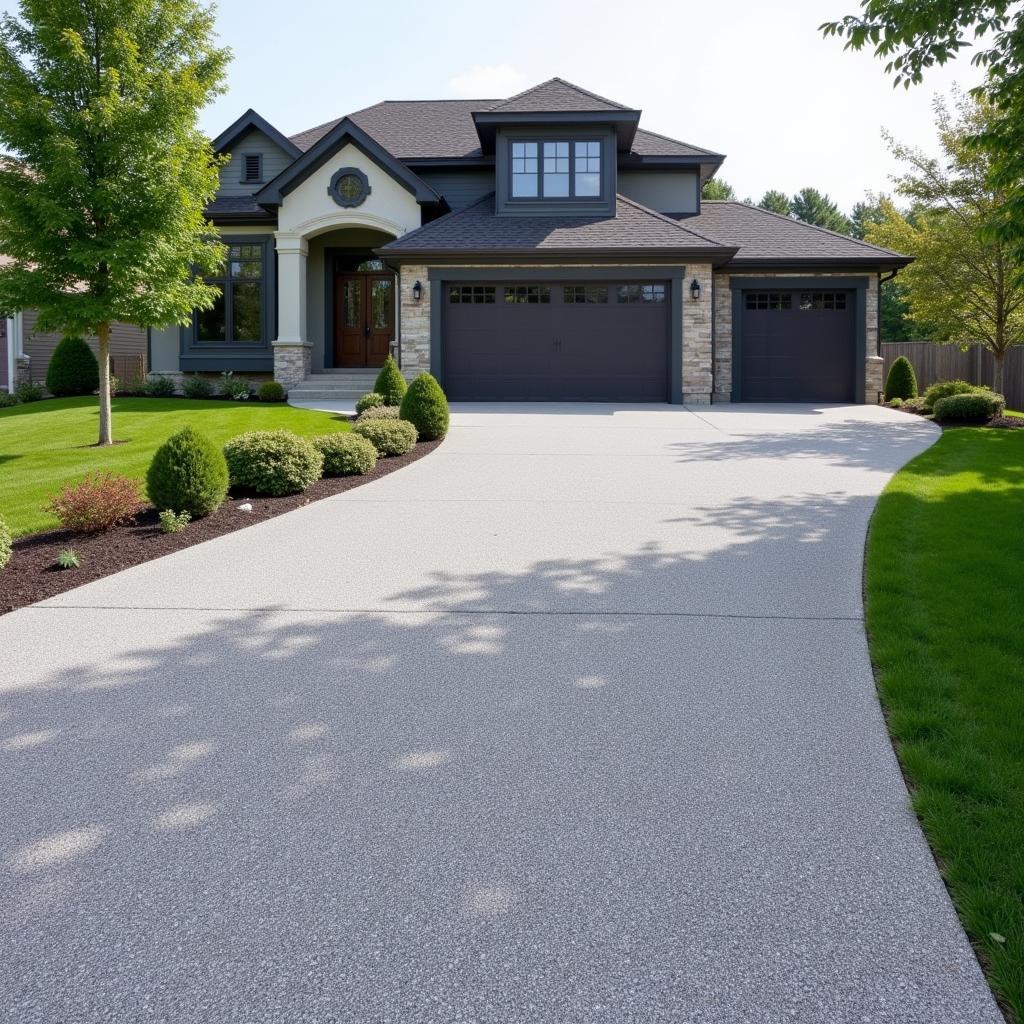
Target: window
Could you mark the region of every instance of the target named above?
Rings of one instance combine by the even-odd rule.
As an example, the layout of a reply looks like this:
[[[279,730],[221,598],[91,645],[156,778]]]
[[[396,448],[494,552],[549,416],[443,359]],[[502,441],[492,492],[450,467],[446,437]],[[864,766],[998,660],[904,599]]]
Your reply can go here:
[[[243,165],[243,182],[258,182],[262,181],[262,154],[256,153],[244,154]]]
[[[550,288],[546,286],[514,286],[505,288],[504,295],[505,304],[550,304]]]
[[[792,306],[792,293],[759,291],[745,293],[745,306],[747,310],[789,310]]]
[[[510,146],[511,158],[511,181],[510,194],[513,199],[542,198],[547,199],[570,199],[599,198],[601,194],[602,141],[598,140],[545,140],[541,141],[513,141]]]
[[[544,164],[543,193],[545,197],[566,198],[570,195],[569,184],[569,142],[544,142]]]
[[[617,302],[622,303],[632,304],[639,303],[664,303],[666,294],[665,284],[630,284],[617,286]]]
[[[846,309],[846,302],[847,296],[845,292],[801,292],[799,309],[804,310],[836,310],[841,311]]]
[[[492,286],[469,285],[449,286],[449,301],[453,304],[467,304],[478,303],[493,304],[495,300],[496,287]]]
[[[346,167],[340,169],[333,174],[328,189],[329,194],[336,204],[344,208],[349,208],[361,205],[372,192],[366,173],[355,167]]]
[[[231,244],[228,250],[228,259],[217,274],[207,279],[207,283],[220,287],[220,294],[210,310],[196,311],[196,340],[200,343],[261,343],[264,336],[263,325],[264,249],[263,244]]]
[[[512,189],[511,193],[513,197],[536,197],[538,193],[538,142],[513,142],[511,147],[512,153]]]
[[[608,303],[608,290],[606,286],[565,286],[563,290],[563,303],[568,304],[591,304]]]
[[[600,197],[601,141],[577,141],[575,145],[574,194],[578,197]]]

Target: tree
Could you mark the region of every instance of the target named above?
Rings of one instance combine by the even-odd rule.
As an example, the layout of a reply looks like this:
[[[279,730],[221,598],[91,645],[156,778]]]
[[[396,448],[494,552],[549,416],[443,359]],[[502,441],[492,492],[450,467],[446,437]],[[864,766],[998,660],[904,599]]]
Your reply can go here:
[[[762,198],[757,205],[761,208],[781,215],[788,216],[792,216],[792,209],[789,197],[785,193],[778,190],[769,190],[764,193]]]
[[[943,0],[861,0],[861,13],[819,26],[825,36],[846,37],[846,49],[860,50],[870,45],[877,56],[887,60],[885,71],[893,76],[894,86],[922,83],[925,69],[954,59],[962,49],[973,45],[973,41],[984,38],[991,45],[974,53],[972,63],[986,71],[985,83],[972,92],[975,98],[987,100],[988,114],[983,125],[964,141],[988,154],[988,169],[994,185],[1004,194],[1004,205],[989,218],[987,230],[1010,244],[1017,264],[1024,267],[1024,8],[1007,0],[964,0],[954,3]]]
[[[791,209],[793,216],[804,222],[844,234],[849,234],[851,230],[850,221],[839,209],[836,203],[827,195],[809,187],[803,189],[791,199]]]
[[[990,104],[959,96],[956,118],[940,99],[935,101],[936,119],[943,158],[938,160],[888,138],[893,154],[910,169],[896,181],[897,192],[920,206],[912,219],[900,213],[890,201],[882,201],[883,221],[868,228],[868,241],[914,255],[916,260],[901,273],[914,319],[935,326],[939,338],[966,347],[975,342],[983,345],[994,355],[994,390],[1002,391],[1004,358],[1010,347],[1024,342],[1024,278],[1014,257],[1013,245],[990,230],[994,218],[998,218],[1006,193],[994,183],[990,158],[970,141],[986,130],[986,121],[993,115]]]
[[[727,182],[723,180],[712,178],[705,182],[702,188],[701,198],[705,200],[736,200],[736,193],[732,186]]]
[[[218,161],[197,126],[197,114],[221,88],[229,52],[213,46],[213,13],[192,0],[20,0],[20,17],[5,15],[0,23],[0,145],[17,157],[0,165],[0,249],[12,262],[0,270],[0,309],[39,308],[39,327],[71,334],[96,334],[99,344],[100,445],[112,443],[110,412],[109,337],[113,320],[151,326],[188,322],[194,308],[210,309],[218,293],[201,278],[221,264],[224,253],[203,213],[218,187]]]

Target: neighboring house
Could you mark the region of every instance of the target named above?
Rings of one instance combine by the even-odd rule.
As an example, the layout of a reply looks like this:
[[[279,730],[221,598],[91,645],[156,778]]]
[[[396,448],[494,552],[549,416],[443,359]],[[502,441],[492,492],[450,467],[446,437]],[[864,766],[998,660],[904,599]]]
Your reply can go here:
[[[429,369],[455,400],[766,401],[875,402],[882,385],[878,340],[878,282],[910,261],[899,254],[740,203],[701,201],[701,185],[716,173],[724,156],[638,127],[641,112],[555,78],[508,100],[386,101],[288,138],[250,110],[215,141],[216,151],[231,154],[209,214],[230,250],[220,303],[185,327],[151,331],[152,370],[170,373],[231,370],[250,375],[271,373],[296,395],[360,391],[390,350],[408,376]]]

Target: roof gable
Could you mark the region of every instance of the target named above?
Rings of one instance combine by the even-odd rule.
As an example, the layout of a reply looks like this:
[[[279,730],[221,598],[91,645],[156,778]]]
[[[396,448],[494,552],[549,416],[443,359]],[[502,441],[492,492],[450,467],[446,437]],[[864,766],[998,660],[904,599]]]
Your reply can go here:
[[[286,154],[294,160],[302,154],[298,146],[251,108],[211,142],[215,153],[227,152],[242,138],[252,130],[260,131],[279,147]]]
[[[561,78],[555,77],[505,100],[500,101],[485,109],[489,112],[512,113],[585,112],[608,111],[627,111],[632,109],[616,102],[597,95]]]

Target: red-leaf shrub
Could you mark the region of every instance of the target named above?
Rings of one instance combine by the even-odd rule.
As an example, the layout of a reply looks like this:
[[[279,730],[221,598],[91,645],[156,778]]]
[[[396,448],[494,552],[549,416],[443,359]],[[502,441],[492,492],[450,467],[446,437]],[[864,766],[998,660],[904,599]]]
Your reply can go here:
[[[74,532],[87,534],[103,532],[131,520],[144,506],[140,493],[139,482],[106,471],[87,474],[81,483],[65,487],[59,494],[54,497],[46,509],[56,515],[62,526]]]

